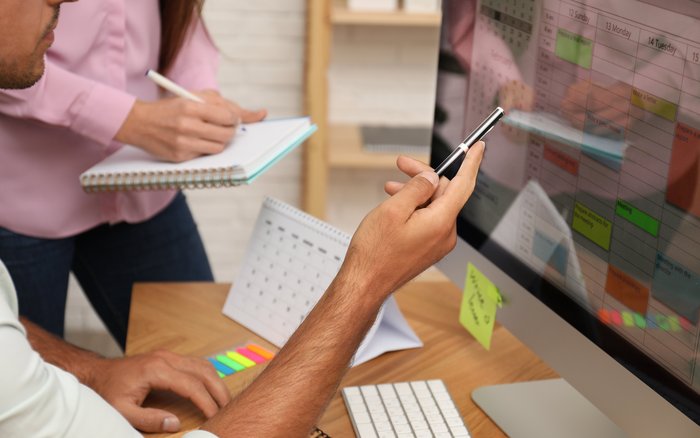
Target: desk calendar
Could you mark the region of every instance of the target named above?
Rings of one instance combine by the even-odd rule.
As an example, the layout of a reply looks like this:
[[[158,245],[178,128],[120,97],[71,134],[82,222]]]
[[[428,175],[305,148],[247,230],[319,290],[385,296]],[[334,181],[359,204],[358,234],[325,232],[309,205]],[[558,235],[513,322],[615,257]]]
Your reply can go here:
[[[224,314],[255,332],[278,347],[282,347],[319,300],[339,270],[350,242],[351,236],[291,206],[273,198],[268,198],[264,201],[253,232],[240,273],[229,293],[223,309]],[[404,318],[392,296],[382,307],[375,322],[357,352],[352,365],[365,362],[386,352],[423,346]]]

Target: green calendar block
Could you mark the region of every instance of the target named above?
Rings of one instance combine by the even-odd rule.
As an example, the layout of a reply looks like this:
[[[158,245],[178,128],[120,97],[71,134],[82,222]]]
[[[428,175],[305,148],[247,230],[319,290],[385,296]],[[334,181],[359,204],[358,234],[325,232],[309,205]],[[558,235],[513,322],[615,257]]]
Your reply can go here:
[[[589,70],[591,67],[593,51],[593,41],[576,34],[563,29],[558,29],[555,48],[555,54],[561,59],[578,65]]]
[[[572,228],[576,231],[596,244],[605,250],[609,252],[612,232],[612,223],[582,204],[577,202],[574,207]]]
[[[621,199],[618,199],[616,205],[616,214],[621,217],[627,220],[648,233],[654,237],[658,237],[660,224],[658,220],[638,209],[631,204]]]

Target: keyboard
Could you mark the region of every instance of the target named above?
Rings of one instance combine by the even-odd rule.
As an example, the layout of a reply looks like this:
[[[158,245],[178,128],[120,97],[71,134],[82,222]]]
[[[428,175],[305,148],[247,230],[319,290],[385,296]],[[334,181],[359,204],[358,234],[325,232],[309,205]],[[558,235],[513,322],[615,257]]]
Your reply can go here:
[[[470,435],[455,405],[442,380],[429,380],[387,384],[347,387],[342,390],[342,395],[351,418],[356,434],[359,438],[412,437],[451,437],[468,438]]]

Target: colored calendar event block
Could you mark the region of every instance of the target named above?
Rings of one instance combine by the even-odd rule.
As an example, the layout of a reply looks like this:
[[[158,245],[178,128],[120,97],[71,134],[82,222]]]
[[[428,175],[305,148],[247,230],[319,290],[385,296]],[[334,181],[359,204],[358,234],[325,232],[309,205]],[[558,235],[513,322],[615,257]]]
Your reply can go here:
[[[577,202],[574,207],[572,227],[573,229],[599,246],[609,252],[612,232],[612,223],[579,202]]]
[[[655,237],[658,237],[660,226],[660,222],[651,216],[638,209],[633,205],[619,198],[616,203],[616,215],[625,219]]]
[[[620,269],[612,265],[608,265],[608,269],[605,287],[606,292],[628,308],[644,316],[647,312],[650,294],[649,288]]]
[[[569,173],[575,176],[578,175],[579,164],[578,160],[548,145],[545,145],[543,157],[548,161],[564,170]]]
[[[631,97],[631,103],[640,108],[671,121],[675,121],[677,113],[678,106],[675,104],[645,91],[636,88],[632,88]]]
[[[560,28],[557,32],[555,53],[558,57],[564,60],[580,66],[587,69],[591,68],[593,49],[593,41],[576,34]]]
[[[670,162],[666,198],[667,202],[700,218],[700,190],[698,178],[700,155],[700,129],[692,127],[682,123],[677,123]]]
[[[655,270],[652,283],[652,296],[667,306],[680,315],[691,321],[693,324],[697,324],[699,320],[700,304],[700,293],[698,293],[698,285],[700,285],[700,275],[663,253],[658,253],[657,256]]]

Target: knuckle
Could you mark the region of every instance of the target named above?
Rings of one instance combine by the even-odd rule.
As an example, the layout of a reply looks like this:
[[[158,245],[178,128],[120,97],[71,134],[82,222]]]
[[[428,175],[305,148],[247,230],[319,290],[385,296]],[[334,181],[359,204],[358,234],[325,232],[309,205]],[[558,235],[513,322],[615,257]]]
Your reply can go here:
[[[393,203],[385,203],[382,209],[382,215],[390,220],[392,220],[398,218],[400,214],[401,209],[400,208],[397,204]]]

